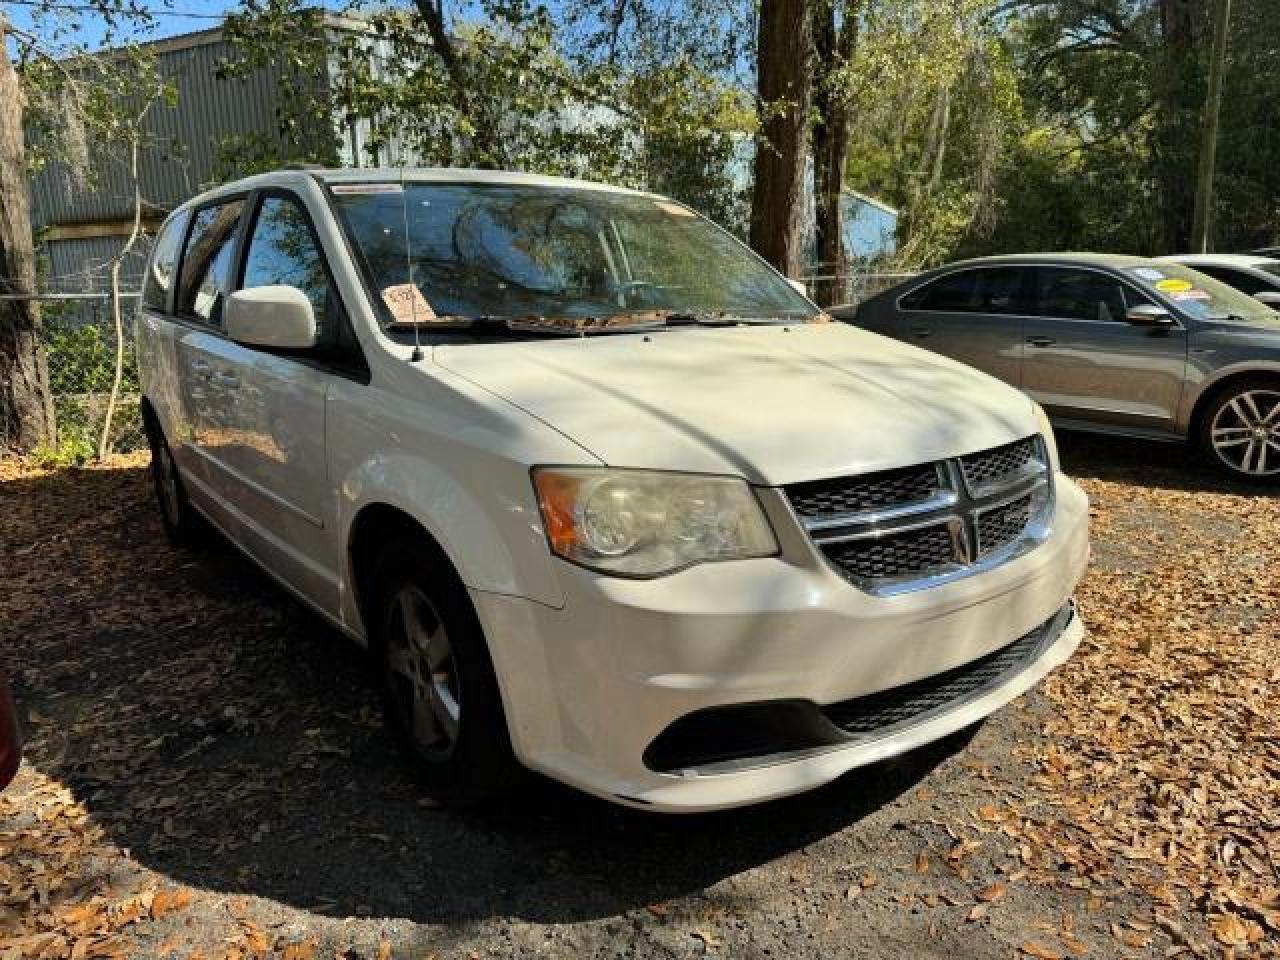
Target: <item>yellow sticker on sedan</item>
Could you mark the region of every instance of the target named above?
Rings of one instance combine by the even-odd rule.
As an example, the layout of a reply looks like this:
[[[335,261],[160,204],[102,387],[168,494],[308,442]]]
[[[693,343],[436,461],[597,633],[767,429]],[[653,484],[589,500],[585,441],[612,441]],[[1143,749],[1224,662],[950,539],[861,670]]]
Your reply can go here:
[[[1193,289],[1193,284],[1187,280],[1176,278],[1166,278],[1155,283],[1155,287],[1165,293],[1173,294],[1184,293]]]

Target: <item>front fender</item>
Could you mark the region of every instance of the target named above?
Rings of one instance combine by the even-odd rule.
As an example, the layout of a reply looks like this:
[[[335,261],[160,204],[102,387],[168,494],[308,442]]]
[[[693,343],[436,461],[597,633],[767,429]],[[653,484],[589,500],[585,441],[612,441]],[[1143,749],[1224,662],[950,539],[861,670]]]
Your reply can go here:
[[[1201,355],[1205,358],[1198,361],[1194,351],[1190,357],[1188,387],[1184,392],[1178,427],[1185,433],[1190,429],[1192,416],[1201,399],[1221,382],[1233,376],[1260,373],[1280,376],[1280,359],[1259,358],[1256,349],[1248,345],[1223,344],[1216,345],[1212,354]],[[1210,356],[1215,362],[1211,365],[1206,362]]]
[[[341,482],[339,527],[343,543],[349,545],[357,517],[370,505],[386,505],[404,512],[428,531],[453,564],[465,586],[474,590],[529,599],[556,608],[563,606],[564,594],[556,579],[528,473],[515,464],[483,471],[470,470],[458,475],[429,460],[411,454],[382,452],[358,465]],[[351,623],[360,622],[351,589],[343,589],[344,619]],[[350,551],[346,550],[345,585],[355,582]]]

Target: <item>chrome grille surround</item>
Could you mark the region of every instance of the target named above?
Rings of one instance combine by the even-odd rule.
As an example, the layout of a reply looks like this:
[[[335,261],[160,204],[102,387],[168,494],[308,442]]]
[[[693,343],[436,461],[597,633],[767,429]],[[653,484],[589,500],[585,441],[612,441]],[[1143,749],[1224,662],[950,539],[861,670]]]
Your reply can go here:
[[[877,595],[891,595],[925,588],[984,571],[1025,553],[1048,537],[1053,500],[1052,472],[1043,439],[1035,435],[1009,444],[931,464],[880,473],[791,485],[784,489],[796,518],[829,564],[856,587]],[[931,471],[936,481],[929,489],[918,480]],[[885,489],[905,495],[896,502],[884,495]],[[916,477],[912,484],[900,484],[899,477]],[[841,511],[848,504],[860,508]]]

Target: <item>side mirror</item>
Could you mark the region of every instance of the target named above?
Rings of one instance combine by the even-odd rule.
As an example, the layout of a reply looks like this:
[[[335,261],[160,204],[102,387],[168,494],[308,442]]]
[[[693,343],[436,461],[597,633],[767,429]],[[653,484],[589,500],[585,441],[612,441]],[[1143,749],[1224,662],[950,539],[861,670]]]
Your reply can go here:
[[[1274,310],[1280,311],[1280,291],[1262,291],[1253,295],[1255,299]]]
[[[1126,319],[1130,324],[1155,327],[1173,325],[1175,321],[1171,314],[1164,308],[1153,304],[1140,304],[1129,308],[1126,314]]]
[[[803,296],[808,297],[808,289],[805,283],[801,280],[790,277],[786,278],[789,285],[795,290]]]
[[[226,333],[232,340],[247,345],[283,349],[309,349],[316,345],[317,329],[313,306],[305,294],[295,287],[283,285],[268,285],[241,290],[231,294],[226,303],[223,320]]]

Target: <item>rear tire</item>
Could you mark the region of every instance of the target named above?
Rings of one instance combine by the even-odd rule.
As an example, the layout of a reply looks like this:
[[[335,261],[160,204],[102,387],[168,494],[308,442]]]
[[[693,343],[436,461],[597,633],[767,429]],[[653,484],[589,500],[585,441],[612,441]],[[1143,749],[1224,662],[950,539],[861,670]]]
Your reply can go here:
[[[151,471],[154,489],[165,534],[172,545],[182,547],[192,546],[199,540],[203,531],[201,518],[191,506],[179,471],[163,432],[153,415],[147,414],[144,418],[144,426],[151,454]]]
[[[1201,452],[1219,470],[1237,479],[1270,484],[1280,483],[1280,380],[1264,377],[1253,377],[1235,381],[1211,397],[1198,424],[1198,439]]]
[[[412,763],[416,778],[431,797],[453,806],[473,805],[502,796],[517,782],[521,771],[512,750],[498,685],[481,626],[463,586],[453,569],[420,538],[409,537],[391,542],[378,555],[370,578],[371,589],[366,605],[371,633],[371,648],[378,670],[387,725]]]

